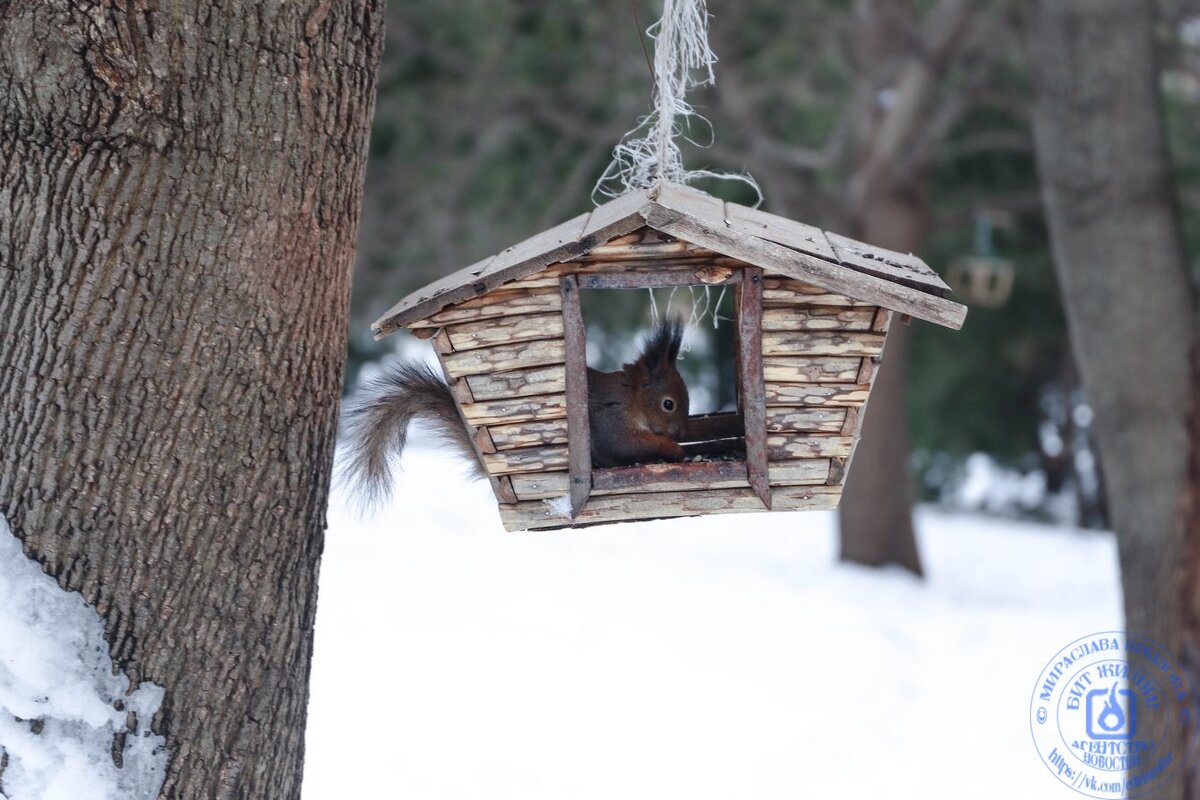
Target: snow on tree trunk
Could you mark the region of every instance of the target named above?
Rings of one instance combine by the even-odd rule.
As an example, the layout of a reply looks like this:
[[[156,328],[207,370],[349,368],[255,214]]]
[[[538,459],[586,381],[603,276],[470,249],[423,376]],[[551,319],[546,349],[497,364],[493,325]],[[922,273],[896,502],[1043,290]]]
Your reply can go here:
[[[162,702],[163,688],[147,682],[133,688],[126,674],[114,672],[101,618],[75,593],[65,592],[22,552],[21,542],[11,535],[5,520],[0,516],[0,639],[5,649],[0,665],[0,795],[11,800],[120,800],[157,797],[165,776],[167,760],[164,738],[150,732],[150,722]]]
[[[152,680],[166,691],[152,726],[170,749],[162,797],[298,797],[318,567],[344,357],[347,303],[382,28],[381,1],[85,5],[56,1],[0,5],[0,340],[0,507],[25,549],[63,588],[79,592],[103,617],[112,658],[136,686]]]

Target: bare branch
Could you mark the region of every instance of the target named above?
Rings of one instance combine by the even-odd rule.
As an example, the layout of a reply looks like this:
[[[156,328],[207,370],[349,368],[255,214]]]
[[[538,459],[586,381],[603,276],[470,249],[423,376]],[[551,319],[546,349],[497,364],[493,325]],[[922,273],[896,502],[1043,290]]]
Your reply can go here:
[[[876,184],[891,168],[906,147],[911,145],[914,134],[920,130],[923,117],[930,105],[938,84],[937,79],[946,67],[971,20],[971,4],[965,0],[943,0],[930,14],[923,28],[923,53],[907,60],[896,83],[891,106],[874,136],[864,164],[851,181],[850,194],[851,206],[858,207]]]

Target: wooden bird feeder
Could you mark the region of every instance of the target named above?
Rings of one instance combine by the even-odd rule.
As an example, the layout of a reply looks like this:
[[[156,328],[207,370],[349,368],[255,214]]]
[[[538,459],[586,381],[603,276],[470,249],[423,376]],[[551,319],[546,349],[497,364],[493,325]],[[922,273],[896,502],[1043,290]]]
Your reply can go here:
[[[372,325],[377,339],[406,326],[421,338],[431,338],[467,426],[472,428],[507,530],[542,529],[715,513],[833,508],[837,505],[892,316],[912,316],[958,330],[967,309],[945,298],[950,289],[921,259],[868,245],[797,222],[721,200],[685,186],[667,185],[627,194],[420,289],[399,302]],[[699,461],[599,469],[591,464],[584,330],[580,304],[581,289],[727,285],[735,291],[738,411],[691,417],[685,451],[702,455]]]

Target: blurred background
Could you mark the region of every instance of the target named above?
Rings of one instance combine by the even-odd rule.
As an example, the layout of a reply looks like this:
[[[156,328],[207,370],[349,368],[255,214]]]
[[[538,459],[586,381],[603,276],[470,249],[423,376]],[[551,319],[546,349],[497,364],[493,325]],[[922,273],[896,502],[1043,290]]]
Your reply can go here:
[[[1129,628],[1162,640],[1200,684],[1199,519],[1200,445],[1185,456],[1189,402],[1200,412],[1199,372],[1186,372],[1200,271],[1200,0],[709,0],[717,84],[688,96],[713,129],[692,129],[685,166],[751,173],[762,186],[766,210],[925,259],[971,308],[963,330],[893,325],[838,516],[823,512],[685,518],[542,534],[501,535],[491,490],[417,429],[391,506],[370,521],[356,517],[334,493],[322,578],[308,739],[306,797],[379,796],[383,779],[406,797],[970,797],[976,800],[1078,796],[1047,770],[1030,741],[1031,690],[1051,655],[1083,634]],[[429,351],[406,334],[373,343],[368,324],[405,293],[584,211],[615,144],[651,107],[648,27],[662,11],[660,1],[407,0],[390,4],[354,291],[348,386],[377,360]],[[640,303],[596,297],[587,308],[590,364],[611,369],[636,354],[638,339],[621,333],[649,319],[645,292]],[[705,401],[720,407],[722,378],[692,370],[723,360],[727,339],[702,337],[684,366],[690,386],[717,386]],[[737,203],[754,202],[746,188],[720,181],[699,187]],[[359,715],[346,685],[386,686]],[[1165,786],[1154,797],[1181,800],[1200,791],[1194,766],[1191,795]],[[1090,340],[1070,342],[1068,320]]]
[[[687,147],[685,164],[751,173],[764,188],[764,209],[921,256],[948,280],[971,312],[960,334],[917,321],[912,329],[904,403],[917,496],[927,501],[1093,527],[1107,525],[1104,480],[1092,447],[1091,416],[1071,356],[1043,212],[1033,143],[1031,87],[1019,22],[1010,2],[969,3],[966,21],[942,38],[929,20],[932,2],[712,0],[710,39],[719,59],[716,84],[689,97],[714,129],[691,131],[707,148]],[[407,292],[592,207],[591,190],[618,140],[649,109],[651,80],[643,31],[662,11],[655,0],[609,3],[564,0],[551,4],[519,0],[408,1],[391,4],[370,157],[353,303],[348,388],[362,364],[393,351],[397,341],[372,342],[368,323]],[[1200,250],[1200,22],[1196,2],[1166,0],[1161,9],[1157,40],[1172,162],[1190,259],[1194,267]],[[936,60],[922,105],[901,131],[885,131],[873,120],[900,100],[898,84],[912,64]],[[744,187],[717,182],[700,187],[733,201],[753,202]],[[882,150],[890,157],[883,175],[876,165]]]

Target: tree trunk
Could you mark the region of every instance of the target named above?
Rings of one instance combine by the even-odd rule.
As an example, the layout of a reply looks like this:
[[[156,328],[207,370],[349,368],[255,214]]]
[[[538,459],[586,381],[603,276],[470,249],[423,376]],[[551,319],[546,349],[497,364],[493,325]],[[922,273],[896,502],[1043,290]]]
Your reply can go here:
[[[848,473],[842,502],[839,508],[840,532],[840,560],[873,566],[898,565],[920,576],[922,571],[912,518],[913,497],[909,459],[908,418],[904,395],[907,378],[909,327],[895,319],[888,334],[886,349],[864,414],[862,436]],[[922,196],[875,195],[866,206],[860,230],[865,241],[902,252],[915,252],[925,229],[925,204]]]
[[[1127,630],[1159,640],[1194,670],[1197,638],[1197,529],[1195,464],[1197,443],[1187,424],[1198,408],[1195,362],[1197,330],[1195,298],[1187,268],[1171,184],[1155,55],[1153,4],[1120,0],[1026,0],[1027,34],[1036,91],[1035,132],[1046,206],[1071,337],[1085,392],[1092,407],[1113,524],[1118,537]],[[1196,797],[1195,779],[1178,770],[1175,782],[1153,795],[1166,800]],[[1148,730],[1160,722],[1148,708],[1138,724]],[[1182,741],[1168,742],[1178,763],[1183,760]]]
[[[66,589],[79,590],[105,619],[112,657],[132,678],[164,685],[167,697],[153,727],[169,741],[170,757],[162,798],[299,797],[317,575],[344,357],[347,303],[382,27],[382,1],[197,4],[25,2],[0,3],[0,339],[0,509],[35,560]]]
[[[854,5],[860,24],[856,40],[860,77],[856,93],[859,103],[854,139],[858,142],[855,167],[847,189],[853,236],[899,252],[916,252],[927,228],[929,148],[920,144],[927,125],[937,114],[940,89],[971,25],[973,5],[967,0],[941,0],[920,15],[917,4],[861,0]],[[907,412],[904,402],[909,331],[894,323],[863,423],[862,437],[849,472],[840,508],[841,559],[875,566],[896,564],[918,574],[922,573],[913,524]]]

